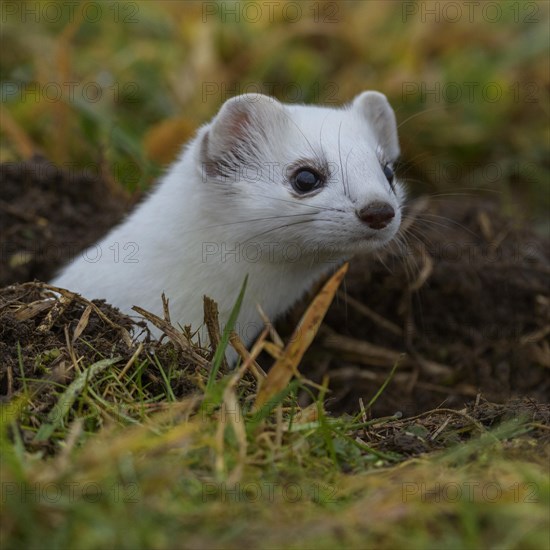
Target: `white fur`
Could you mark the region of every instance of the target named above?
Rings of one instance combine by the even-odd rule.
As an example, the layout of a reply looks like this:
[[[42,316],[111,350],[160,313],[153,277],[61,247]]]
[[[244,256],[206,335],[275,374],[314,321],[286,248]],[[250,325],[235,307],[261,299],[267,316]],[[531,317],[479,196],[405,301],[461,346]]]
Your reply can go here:
[[[392,239],[400,226],[403,189],[397,182],[393,193],[381,165],[394,162],[399,152],[395,117],[384,96],[376,92],[364,92],[350,105],[340,109],[299,105],[285,105],[265,96],[240,96],[228,101],[211,123],[202,127],[149,196],[117,227],[98,243],[86,257],[81,255],[65,268],[52,283],[92,298],[103,298],[127,313],[136,305],[162,316],[161,292],[169,298],[172,322],[199,328],[203,322],[203,294],[217,300],[222,326],[226,321],[247,273],[248,285],[237,328],[247,345],[264,325],[257,312],[258,303],[273,321],[295,303],[314,282],[356,252],[376,249]],[[288,182],[288,166],[300,159],[316,159],[330,166],[330,177],[323,188],[309,196],[298,197]],[[384,229],[372,230],[354,212],[374,201],[383,201],[392,205],[396,213],[394,220]],[[247,163],[248,168],[226,181],[207,167],[211,159],[223,158]],[[90,262],[99,251],[102,255],[98,261]],[[118,262],[113,253],[117,246],[119,250]]]

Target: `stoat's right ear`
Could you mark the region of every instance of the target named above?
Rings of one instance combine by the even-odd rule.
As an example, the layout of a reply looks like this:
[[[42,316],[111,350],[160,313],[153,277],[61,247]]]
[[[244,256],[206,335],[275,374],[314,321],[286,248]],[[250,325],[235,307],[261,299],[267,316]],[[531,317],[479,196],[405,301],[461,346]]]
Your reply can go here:
[[[269,143],[270,138],[287,123],[287,119],[283,104],[273,98],[260,94],[246,94],[230,98],[224,103],[205,134],[201,146],[201,156],[203,162],[208,163],[224,162],[246,158],[250,156],[263,145]]]
[[[384,94],[374,91],[366,91],[355,97],[352,104],[352,108],[358,110],[366,119],[372,128],[379,143],[387,156],[387,160],[392,161],[396,160],[400,153],[398,140],[396,118],[393,110]]]

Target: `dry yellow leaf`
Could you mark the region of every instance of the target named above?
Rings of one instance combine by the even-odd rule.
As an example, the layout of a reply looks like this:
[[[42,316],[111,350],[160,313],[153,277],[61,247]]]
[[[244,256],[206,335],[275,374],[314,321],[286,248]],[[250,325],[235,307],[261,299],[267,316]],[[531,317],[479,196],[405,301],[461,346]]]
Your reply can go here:
[[[267,377],[258,394],[254,406],[254,410],[258,410],[271,398],[283,390],[288,384],[293,375],[297,373],[297,367],[304,354],[311,344],[346,272],[349,264],[345,263],[326,283],[314,299],[302,317],[282,355],[275,363],[269,372]]]

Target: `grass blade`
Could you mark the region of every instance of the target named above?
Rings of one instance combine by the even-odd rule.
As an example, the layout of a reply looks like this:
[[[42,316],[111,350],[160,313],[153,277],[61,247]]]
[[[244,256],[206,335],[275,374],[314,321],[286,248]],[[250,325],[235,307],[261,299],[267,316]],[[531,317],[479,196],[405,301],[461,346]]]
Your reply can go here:
[[[49,438],[56,428],[60,425],[78,396],[89,380],[108,367],[120,361],[121,357],[101,360],[93,364],[79,375],[75,379],[67,388],[54,407],[50,412],[46,423],[42,425],[36,434],[34,440],[38,442],[43,441]]]
[[[236,302],[232,310],[228,321],[225,327],[219,344],[216,349],[212,363],[211,371],[207,382],[206,393],[210,393],[216,379],[217,374],[222,363],[232,330],[236,323],[242,304],[248,280],[248,274],[245,278]]]

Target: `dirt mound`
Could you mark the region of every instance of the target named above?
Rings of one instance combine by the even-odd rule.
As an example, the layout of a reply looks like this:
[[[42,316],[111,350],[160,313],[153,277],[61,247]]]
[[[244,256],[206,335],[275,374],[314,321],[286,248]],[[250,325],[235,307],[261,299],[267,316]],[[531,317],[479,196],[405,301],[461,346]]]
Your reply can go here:
[[[381,255],[380,261],[364,258],[353,261],[339,303],[334,304],[327,317],[324,330],[316,344],[317,350],[330,351],[330,360],[325,359],[325,371],[331,377],[335,407],[347,409],[361,397],[366,400],[374,394],[402,353],[406,353],[393,380],[374,408],[380,415],[398,411],[412,415],[439,405],[461,406],[480,391],[490,400],[501,402],[519,394],[548,402],[550,390],[550,242],[525,228],[516,227],[513,221],[500,214],[497,205],[480,199],[464,201],[428,201],[420,199],[411,203],[413,222],[408,231],[408,245]]]
[[[38,282],[11,285],[0,289],[0,403],[16,404],[16,409],[5,408],[4,415],[14,414],[19,421],[18,429],[27,448],[52,453],[59,451],[57,440],[64,435],[54,430],[64,422],[71,422],[82,415],[86,418],[85,428],[91,432],[110,420],[99,408],[89,405],[95,400],[109,411],[110,417],[130,422],[142,418],[144,413],[162,410],[167,401],[180,400],[198,391],[207,372],[203,367],[210,355],[195,347],[200,364],[190,364],[185,349],[166,340],[160,341],[150,338],[144,323],[137,323],[102,300],[89,301],[76,294]],[[139,378],[139,397],[128,395],[130,383],[122,395],[116,389],[135,378]],[[85,392],[92,392],[94,400],[79,399]],[[143,340],[137,341],[132,337],[145,332]],[[46,427],[52,430],[41,437]],[[123,377],[132,368],[131,376]]]
[[[21,163],[4,163],[0,165],[0,231],[1,235],[0,274],[0,286],[37,279],[48,280],[61,265],[87,246],[92,244],[120,219],[130,204],[129,198],[116,187],[91,172],[71,170],[62,170],[41,157],[36,157],[29,161]]]
[[[42,379],[67,383],[74,378],[74,371],[69,375],[68,365],[73,357],[85,356],[91,364],[101,359],[115,355],[128,360],[132,353],[132,345],[128,332],[133,326],[132,320],[101,300],[87,302],[75,295],[74,299],[62,297],[43,289],[42,282],[11,285],[0,290],[0,387],[1,395],[9,398],[25,385],[22,373],[30,380]],[[67,350],[68,341],[71,349]]]
[[[360,398],[366,405],[388,377],[392,366],[399,364],[394,377],[371,409],[374,416],[388,415],[400,411],[406,415],[418,414],[443,404],[448,408],[462,407],[481,393],[489,399],[502,404],[515,395],[546,401],[550,394],[550,249],[549,242],[501,215],[497,204],[479,200],[428,201],[420,198],[410,203],[405,224],[408,228],[408,245],[381,254],[380,261],[373,258],[356,258],[346,281],[304,363],[303,373],[319,382],[326,373],[331,377],[329,403],[333,410],[357,412]],[[97,239],[120,218],[129,201],[121,201],[107,184],[84,173],[67,173],[43,161],[1,166],[2,283],[6,284],[36,278],[46,279],[69,257]],[[65,325],[72,336],[90,303],[72,299],[51,321],[47,315],[53,306],[36,286],[22,285],[2,290],[0,306],[1,343],[0,358],[4,366],[0,376],[2,395],[10,397],[21,385],[20,361],[28,377],[52,376],[53,368],[69,358],[50,355],[66,345]],[[117,352],[125,361],[135,350],[121,337],[129,321],[106,304],[95,302],[84,330],[87,344],[75,339],[79,354],[86,354],[90,362]],[[37,309],[24,308],[28,315],[15,313],[26,303]],[[290,316],[290,325],[294,327],[299,313]],[[100,352],[90,356],[89,343]],[[185,395],[184,383],[175,397]],[[113,323],[104,320],[114,314]]]

